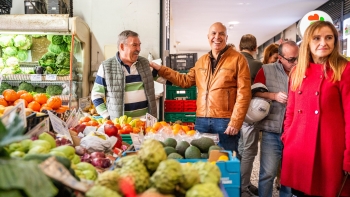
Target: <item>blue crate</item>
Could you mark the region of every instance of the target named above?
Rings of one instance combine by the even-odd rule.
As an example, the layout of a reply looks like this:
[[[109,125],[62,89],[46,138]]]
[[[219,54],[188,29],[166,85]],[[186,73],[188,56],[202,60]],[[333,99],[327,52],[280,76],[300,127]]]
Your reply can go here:
[[[229,160],[227,161],[220,161],[216,162],[216,164],[219,168],[221,172],[221,182],[227,193],[229,197],[235,197],[240,196],[240,162],[236,157],[232,157],[232,153],[231,151],[224,150],[219,152],[225,152],[228,154]],[[201,161],[205,162],[208,160],[206,159],[179,159],[178,161],[181,163],[193,163]]]

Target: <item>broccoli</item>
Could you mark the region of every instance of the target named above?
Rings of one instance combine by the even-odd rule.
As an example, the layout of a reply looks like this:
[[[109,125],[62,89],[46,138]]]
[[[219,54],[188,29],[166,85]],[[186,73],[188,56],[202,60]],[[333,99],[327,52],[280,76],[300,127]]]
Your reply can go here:
[[[46,92],[47,94],[51,96],[56,95],[61,95],[63,90],[63,87],[59,85],[49,85],[48,87],[47,85]]]
[[[46,93],[46,89],[41,87],[35,87],[35,92],[38,93]]]
[[[26,82],[22,82],[18,87],[18,92],[20,90],[24,90],[28,92],[33,92],[34,90],[34,86],[31,84]]]
[[[2,94],[4,90],[9,89],[13,89],[11,85],[5,82],[2,82],[0,86],[0,93]]]
[[[43,55],[39,61],[39,65],[42,66],[46,67],[47,66],[55,67],[56,58],[56,54],[55,54],[51,52],[47,52],[47,53]]]

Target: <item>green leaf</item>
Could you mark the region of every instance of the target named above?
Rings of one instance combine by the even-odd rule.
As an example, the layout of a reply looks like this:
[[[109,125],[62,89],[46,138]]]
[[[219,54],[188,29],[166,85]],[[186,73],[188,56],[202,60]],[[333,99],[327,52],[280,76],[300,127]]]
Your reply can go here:
[[[0,123],[0,147],[3,147],[8,145],[14,142],[20,141],[26,139],[30,137],[28,136],[24,136],[23,133],[24,132],[23,121],[17,114],[14,119],[6,128],[6,130],[1,120]]]

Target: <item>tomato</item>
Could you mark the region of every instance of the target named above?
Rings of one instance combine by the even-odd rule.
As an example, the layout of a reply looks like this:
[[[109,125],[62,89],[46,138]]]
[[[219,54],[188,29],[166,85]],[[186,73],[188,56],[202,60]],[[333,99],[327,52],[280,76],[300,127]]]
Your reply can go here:
[[[114,125],[114,123],[110,120],[108,120],[103,123],[108,124]]]
[[[104,126],[104,130],[107,135],[109,136],[113,136],[118,135],[118,130],[114,125],[106,124]]]
[[[123,129],[127,135],[128,134],[129,134],[133,132],[133,128],[129,125],[125,125],[123,128]]]
[[[120,124],[116,124],[114,125],[118,130],[122,129]]]

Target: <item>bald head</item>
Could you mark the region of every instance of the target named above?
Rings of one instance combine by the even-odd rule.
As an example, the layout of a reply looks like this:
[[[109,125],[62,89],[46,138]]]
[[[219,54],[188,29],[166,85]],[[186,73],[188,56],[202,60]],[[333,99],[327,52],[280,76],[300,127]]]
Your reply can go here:
[[[228,38],[227,34],[227,30],[225,25],[224,25],[220,22],[216,22],[210,26],[208,34],[208,39],[212,52],[214,56],[217,54],[226,47],[227,38]]]

